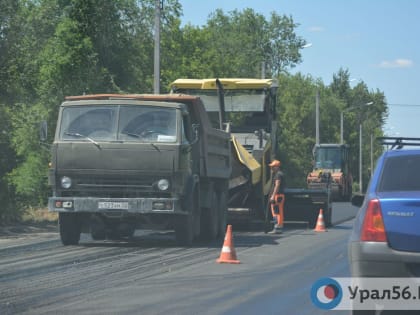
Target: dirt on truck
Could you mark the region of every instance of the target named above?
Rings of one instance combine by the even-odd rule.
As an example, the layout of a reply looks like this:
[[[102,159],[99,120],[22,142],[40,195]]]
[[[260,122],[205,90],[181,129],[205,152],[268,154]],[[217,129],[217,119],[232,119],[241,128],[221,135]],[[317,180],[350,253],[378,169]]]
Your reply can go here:
[[[53,193],[48,202],[49,211],[58,212],[60,237],[64,245],[78,244],[82,232],[91,234],[93,240],[130,238],[137,229],[170,229],[175,231],[175,238],[180,245],[190,245],[195,238],[212,239],[225,233],[227,212],[227,186],[231,174],[230,133],[212,127],[202,103],[198,97],[183,95],[140,95],[101,94],[67,97],[60,107],[54,141],[51,147],[52,154],[49,172],[49,180]],[[41,134],[47,134],[45,129]]]

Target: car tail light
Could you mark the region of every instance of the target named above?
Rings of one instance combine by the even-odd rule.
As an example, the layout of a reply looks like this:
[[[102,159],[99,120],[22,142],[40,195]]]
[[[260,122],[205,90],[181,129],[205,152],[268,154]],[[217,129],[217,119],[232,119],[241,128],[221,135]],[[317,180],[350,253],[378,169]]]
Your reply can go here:
[[[361,235],[361,241],[383,242],[387,242],[386,236],[382,214],[380,203],[378,199],[374,199],[369,201],[366,211],[364,221],[362,226]]]

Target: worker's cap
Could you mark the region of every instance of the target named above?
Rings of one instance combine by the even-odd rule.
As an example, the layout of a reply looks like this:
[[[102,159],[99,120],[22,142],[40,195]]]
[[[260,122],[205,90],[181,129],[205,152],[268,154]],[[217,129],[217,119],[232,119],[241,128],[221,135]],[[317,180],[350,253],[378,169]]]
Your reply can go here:
[[[274,160],[268,165],[271,167],[280,167],[281,163],[279,160]]]

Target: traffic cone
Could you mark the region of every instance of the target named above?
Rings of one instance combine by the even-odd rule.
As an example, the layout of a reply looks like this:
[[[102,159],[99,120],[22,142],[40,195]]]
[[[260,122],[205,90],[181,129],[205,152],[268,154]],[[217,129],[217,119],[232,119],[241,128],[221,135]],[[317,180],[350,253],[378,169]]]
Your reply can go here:
[[[220,255],[219,259],[216,259],[217,263],[224,263],[239,264],[240,262],[241,261],[237,260],[236,253],[235,249],[234,249],[232,233],[232,225],[228,225],[225,237],[224,242]]]
[[[314,231],[319,232],[325,232],[327,231],[325,225],[325,223],[323,217],[323,211],[321,208],[319,214],[317,221],[316,226],[314,230]]]

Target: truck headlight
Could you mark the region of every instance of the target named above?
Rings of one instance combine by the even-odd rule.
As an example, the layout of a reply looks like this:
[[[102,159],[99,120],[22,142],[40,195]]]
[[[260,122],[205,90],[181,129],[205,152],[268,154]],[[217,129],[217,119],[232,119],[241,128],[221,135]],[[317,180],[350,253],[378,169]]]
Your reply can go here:
[[[61,179],[61,187],[65,189],[67,189],[71,187],[72,183],[72,182],[71,178],[67,177],[68,176],[63,176]]]
[[[169,189],[169,181],[166,179],[160,179],[157,183],[157,188],[161,191],[165,191]]]

